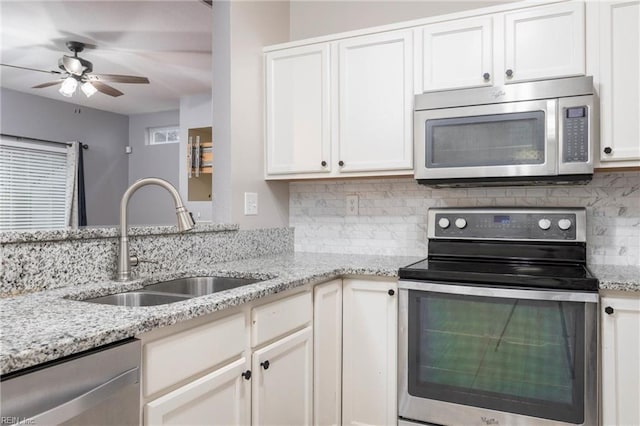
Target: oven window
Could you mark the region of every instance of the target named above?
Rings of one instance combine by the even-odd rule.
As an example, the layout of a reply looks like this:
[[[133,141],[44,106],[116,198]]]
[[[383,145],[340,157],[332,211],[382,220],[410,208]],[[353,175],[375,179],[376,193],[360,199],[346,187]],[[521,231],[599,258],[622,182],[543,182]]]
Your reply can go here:
[[[539,111],[520,113],[510,113],[480,116],[426,120],[426,167],[431,168],[483,166],[537,165],[545,163],[544,140],[544,112]]]
[[[582,423],[584,415],[584,303],[495,298],[414,291],[409,291],[408,383],[410,394],[417,397],[439,400],[573,423]]]

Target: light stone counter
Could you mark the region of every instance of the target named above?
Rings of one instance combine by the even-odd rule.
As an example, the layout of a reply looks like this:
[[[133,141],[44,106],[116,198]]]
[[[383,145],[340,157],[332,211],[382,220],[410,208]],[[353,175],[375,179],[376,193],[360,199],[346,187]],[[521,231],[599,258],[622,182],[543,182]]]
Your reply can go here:
[[[612,290],[634,292],[640,292],[640,266],[599,265],[592,265],[590,268],[593,273],[599,280],[599,286],[601,290]]]
[[[110,281],[60,288],[19,296],[0,299],[0,374],[8,373],[107,344],[159,328],[194,318],[307,284],[315,284],[346,275],[397,276],[398,268],[420,260],[413,257],[303,253],[286,253],[277,255],[214,263],[161,274],[125,283]],[[257,278],[264,281],[231,290],[167,305],[133,308],[88,303],[72,299],[85,299],[125,291],[134,290],[151,283],[187,276],[217,276]],[[601,280],[600,289],[607,290],[640,291],[639,267],[595,266],[591,270]]]
[[[310,283],[318,283],[345,275],[360,275],[397,276],[398,268],[420,259],[412,257],[401,257],[304,253],[294,253],[202,265],[201,269],[193,268],[125,283],[111,281],[60,288],[19,296],[0,299],[0,323],[2,330],[0,341],[0,373],[4,374],[141,334],[157,328],[167,326]],[[145,285],[164,280],[189,276],[216,276],[224,276],[257,278],[265,281],[226,291],[171,304],[151,307],[121,307],[89,303],[72,299],[83,299],[141,288]]]

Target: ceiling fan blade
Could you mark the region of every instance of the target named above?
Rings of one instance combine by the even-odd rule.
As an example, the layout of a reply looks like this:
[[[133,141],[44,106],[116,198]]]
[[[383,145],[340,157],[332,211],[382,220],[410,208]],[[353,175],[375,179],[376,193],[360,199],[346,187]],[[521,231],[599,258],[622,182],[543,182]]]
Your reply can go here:
[[[71,74],[76,75],[82,75],[84,68],[81,61],[77,58],[72,57],[64,55],[60,60],[65,70]]]
[[[97,81],[92,81],[91,83],[96,89],[102,93],[109,95],[113,97],[117,97],[123,95],[123,93],[116,89],[104,83]]]
[[[62,74],[62,72],[58,71],[50,71],[37,69],[26,67],[19,66],[6,64],[0,64],[2,66],[3,66],[20,69],[34,71],[46,73],[55,74]]]
[[[149,84],[148,78],[144,77],[135,76],[127,75],[103,74],[92,74],[88,76],[90,81],[102,81],[118,83],[148,84]]]
[[[43,88],[52,86],[60,84],[65,80],[56,80],[58,81],[53,81],[40,84],[32,87],[33,88]]]

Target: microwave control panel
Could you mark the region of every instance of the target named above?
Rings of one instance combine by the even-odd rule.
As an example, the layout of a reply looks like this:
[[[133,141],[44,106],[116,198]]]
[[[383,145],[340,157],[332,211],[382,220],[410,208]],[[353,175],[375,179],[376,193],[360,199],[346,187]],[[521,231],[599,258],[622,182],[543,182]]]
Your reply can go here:
[[[576,107],[569,107],[564,110],[563,125],[563,137],[564,143],[563,162],[566,163],[578,162],[583,163],[589,161],[589,135],[588,108],[585,106],[580,106]]]

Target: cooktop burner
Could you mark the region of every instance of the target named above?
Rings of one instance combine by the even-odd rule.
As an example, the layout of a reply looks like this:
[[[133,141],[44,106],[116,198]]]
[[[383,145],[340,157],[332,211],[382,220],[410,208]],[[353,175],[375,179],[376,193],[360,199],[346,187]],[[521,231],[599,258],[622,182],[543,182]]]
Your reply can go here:
[[[459,260],[432,260],[428,258],[399,269],[399,278],[426,281],[448,282],[464,284],[477,284],[501,286],[575,290],[598,291],[598,281],[586,266],[578,264],[543,264],[509,263],[475,261],[471,259]]]
[[[586,266],[586,211],[581,208],[552,209],[504,208],[442,208],[428,210],[428,237],[429,257],[399,270],[399,278],[404,279],[474,285],[564,290],[598,291],[598,281]]]

